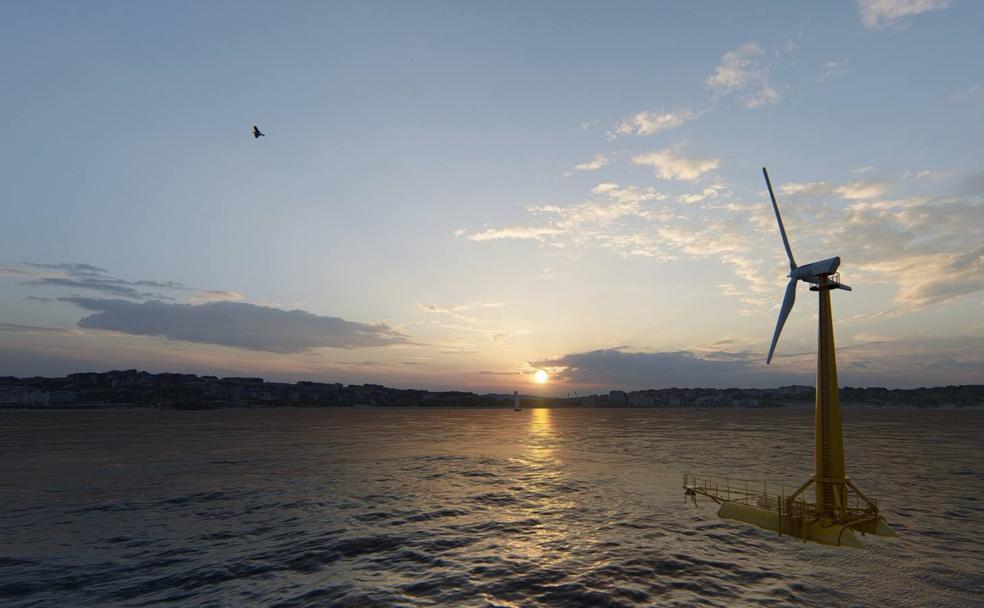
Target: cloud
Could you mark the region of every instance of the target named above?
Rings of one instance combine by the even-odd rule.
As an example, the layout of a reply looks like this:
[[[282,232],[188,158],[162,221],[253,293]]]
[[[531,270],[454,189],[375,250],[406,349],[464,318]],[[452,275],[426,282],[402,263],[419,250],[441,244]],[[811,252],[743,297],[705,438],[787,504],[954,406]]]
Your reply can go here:
[[[80,263],[66,263],[50,264],[29,262],[22,264],[28,269],[5,268],[0,271],[4,274],[28,277],[33,277],[27,284],[42,287],[54,287],[84,290],[110,296],[138,300],[151,298],[165,300],[174,300],[165,292],[184,291],[191,289],[180,283],[172,281],[128,280],[110,276],[106,270],[92,265]]]
[[[675,128],[698,117],[700,114],[684,107],[669,111],[642,111],[617,123],[613,131],[608,134],[608,139],[613,139],[619,135],[626,135],[647,136],[661,131]]]
[[[716,351],[701,353],[686,351],[656,352],[636,352],[624,346],[565,355],[555,358],[530,362],[531,367],[548,369],[552,377],[576,384],[608,388],[639,389],[681,387],[726,387],[773,386],[779,381],[808,380],[805,374],[791,377],[787,374],[780,379],[776,372],[770,372],[765,368],[764,359],[759,353]]]
[[[597,185],[592,189],[593,199],[576,204],[564,205],[547,204],[529,206],[528,211],[535,219],[532,225],[487,230],[470,235],[465,232],[457,234],[470,240],[481,241],[494,239],[534,239],[556,249],[576,249],[592,245],[611,250],[622,256],[640,256],[666,259],[666,254],[653,237],[653,228],[675,216],[671,210],[655,208],[645,203],[667,200],[668,196],[651,188],[625,187],[607,181]]]
[[[891,307],[881,311],[879,315],[898,315],[945,303],[984,290],[984,200],[984,195],[966,189],[958,195],[893,199],[874,196],[864,188],[821,183],[822,187],[793,188],[799,192],[838,192],[849,204],[833,204],[807,196],[800,196],[796,204],[784,206],[784,218],[796,254],[802,249],[840,255],[845,262],[841,269],[848,284],[858,285],[850,277],[860,275],[866,283],[882,283],[897,286]],[[764,231],[775,233],[774,219],[761,225]],[[827,226],[819,232],[809,227],[819,225]]]
[[[207,290],[195,294],[191,299],[192,303],[218,302],[221,301],[239,301],[244,298],[243,294],[235,291],[221,290]]]
[[[67,333],[68,330],[59,328],[55,328],[32,326],[4,323],[0,323],[0,332],[36,333],[55,334],[60,334]]]
[[[711,199],[714,199],[720,196],[728,194],[727,188],[721,182],[716,182],[704,187],[700,192],[696,192],[680,196],[677,200],[685,204],[691,204],[700,202]]]
[[[468,334],[472,337],[453,336],[431,344],[444,349],[437,351],[443,354],[475,354],[483,343],[499,344],[517,335],[524,335],[528,331],[501,325],[500,316],[496,311],[505,305],[499,302],[472,302],[464,304],[441,305],[417,303],[419,309],[432,316],[430,320],[418,324]],[[481,344],[475,344],[472,339],[476,336],[482,337]]]
[[[463,314],[465,312],[484,309],[500,308],[504,304],[497,302],[474,302],[474,303],[445,306],[440,306],[433,304],[418,304],[418,307],[428,313],[434,314],[445,315],[463,323],[474,324],[480,322],[477,318]]]
[[[917,310],[929,305],[945,303],[970,294],[984,290],[984,246],[966,251],[957,253],[915,254],[902,252],[894,259],[886,259],[875,262],[862,263],[862,269],[875,272],[881,275],[896,275],[903,278],[894,300],[903,306],[903,310]]]
[[[600,153],[595,155],[592,160],[584,163],[577,164],[573,170],[568,171],[563,174],[563,177],[568,177],[577,171],[595,171],[609,164],[609,159],[603,154]]]
[[[752,109],[766,105],[778,103],[780,96],[777,90],[770,84],[768,69],[761,64],[766,51],[753,42],[744,44],[736,49],[726,52],[712,75],[705,79],[705,85],[718,96],[738,93],[747,109]]]
[[[483,241],[509,239],[532,240],[543,241],[546,237],[558,234],[560,231],[556,229],[547,227],[532,227],[516,225],[500,229],[491,228],[481,232],[468,235],[463,234],[468,240],[477,241]]]
[[[39,263],[34,263],[28,262],[23,265],[39,269],[61,271],[76,275],[97,274],[104,274],[109,271],[92,265],[81,263],[59,263],[55,264]]]
[[[894,25],[902,18],[918,15],[926,12],[949,8],[951,0],[858,0],[858,7],[862,24],[867,30],[882,29]]]
[[[962,183],[960,185],[960,190],[962,194],[977,197],[984,198],[984,170],[979,170],[968,175],[962,179]]]
[[[937,169],[926,169],[918,172],[915,176],[916,179],[940,179],[945,178],[951,175],[951,172],[943,170]]]
[[[850,182],[837,187],[834,192],[839,196],[845,199],[852,200],[857,200],[868,199],[883,196],[890,188],[890,184],[884,181],[869,180],[865,181],[860,181]]]
[[[895,286],[894,297],[878,315],[896,315],[943,304],[984,290],[984,263],[980,249],[984,235],[984,171],[956,180],[957,195],[935,197],[886,198],[900,184],[881,180],[851,180],[844,182],[809,182],[785,184],[779,189],[784,198],[784,219],[796,256],[802,262],[840,254],[845,282],[856,287],[879,283]],[[531,223],[513,231],[541,235],[538,243],[574,257],[588,249],[608,251],[623,257],[646,257],[662,261],[712,258],[738,276],[757,278],[733,284],[723,292],[743,304],[736,313],[747,316],[772,309],[781,296],[783,255],[767,195],[761,193],[753,203],[733,199],[734,194],[714,183],[700,191],[671,198],[657,191],[605,182],[594,187],[592,200],[568,205],[544,204],[530,207]],[[650,204],[669,200],[682,204]]]
[[[0,276],[7,276],[30,277],[38,276],[38,273],[31,271],[10,267],[0,267]]]
[[[92,313],[78,321],[79,328],[107,330],[136,335],[155,336],[182,341],[221,345],[244,349],[284,353],[300,353],[316,348],[355,348],[385,346],[409,343],[406,336],[384,324],[364,324],[333,317],[316,315],[302,310],[288,311],[241,302],[212,302],[201,304],[182,304],[151,301],[136,303],[124,300],[76,297],[59,298]]]
[[[961,103],[968,101],[979,99],[984,99],[984,85],[980,84],[976,84],[956,91],[950,95],[951,100],[955,103]]]
[[[811,182],[787,183],[780,188],[781,194],[793,197],[800,196],[818,197],[823,196],[835,196],[839,198],[850,200],[861,200],[879,197],[886,193],[891,187],[891,183],[880,180],[860,180],[838,185],[822,181]]]
[[[159,291],[149,291],[138,289],[133,286],[148,286],[154,282],[131,282],[120,279],[104,278],[79,278],[47,277],[37,279],[30,282],[31,285],[50,287],[58,287],[87,290],[111,296],[123,297],[138,300],[150,298],[173,300],[171,296],[164,294]],[[171,289],[180,289],[175,286],[165,286]]]
[[[624,346],[569,354],[529,363],[532,367],[547,369],[553,379],[600,390],[618,389],[635,390],[654,388],[730,388],[773,387],[784,384],[812,384],[815,377],[815,347],[803,353],[784,353],[768,367],[763,363],[767,338],[763,338],[760,350],[732,351],[710,349],[652,352],[635,350]],[[838,347],[838,367],[843,385],[912,387],[917,386],[976,383],[984,372],[984,342],[979,334],[950,337],[887,338],[879,335],[862,333],[853,336],[858,344]]]
[[[880,343],[885,342],[895,342],[899,340],[899,338],[895,336],[887,336],[866,332],[862,332],[852,336],[853,340],[860,342]]]
[[[596,184],[591,193],[601,198],[573,205],[533,205],[528,208],[530,214],[543,220],[534,225],[516,225],[500,229],[494,228],[470,234],[466,231],[457,231],[456,235],[475,241],[499,240],[504,239],[533,240],[547,243],[555,247],[579,246],[589,242],[604,241],[604,245],[621,251],[634,246],[622,240],[627,224],[616,225],[617,221],[625,221],[635,218],[639,220],[656,220],[667,217],[665,213],[646,208],[644,202],[667,199],[665,195],[651,188],[623,187],[611,182]]]
[[[847,58],[840,61],[826,61],[821,66],[822,72],[819,81],[824,82],[843,75],[847,73]]]
[[[869,165],[864,165],[855,168],[851,170],[851,173],[858,174],[865,174],[877,170],[877,167]]]
[[[575,166],[575,169],[579,171],[591,171],[599,169],[607,165],[609,161],[603,154],[597,154],[592,160],[586,163],[582,163]]]
[[[675,180],[694,181],[706,172],[716,169],[719,165],[719,158],[689,158],[678,155],[670,149],[664,149],[632,157],[632,162],[638,165],[651,166],[658,177],[665,180]]]
[[[750,276],[756,276],[762,272],[759,260],[751,260],[746,254],[753,245],[746,233],[756,214],[748,211],[762,206],[729,203],[717,204],[717,197],[730,196],[724,185],[716,182],[709,186],[716,195],[706,189],[700,193],[681,197],[690,202],[684,215],[681,209],[670,204],[654,205],[650,203],[670,200],[669,196],[653,189],[603,182],[592,188],[593,199],[581,203],[564,205],[538,205],[527,208],[534,217],[532,223],[515,232],[525,234],[527,230],[550,234],[540,240],[542,244],[573,256],[588,248],[606,250],[623,257],[644,257],[662,261],[673,260],[680,254],[693,258],[719,256],[722,262]],[[748,289],[763,290],[769,288],[769,281],[757,281]],[[759,296],[748,291],[745,297],[759,301]],[[766,204],[760,212],[764,217],[768,208]],[[468,236],[466,232],[457,232],[459,236]],[[706,202],[695,200],[704,197]]]

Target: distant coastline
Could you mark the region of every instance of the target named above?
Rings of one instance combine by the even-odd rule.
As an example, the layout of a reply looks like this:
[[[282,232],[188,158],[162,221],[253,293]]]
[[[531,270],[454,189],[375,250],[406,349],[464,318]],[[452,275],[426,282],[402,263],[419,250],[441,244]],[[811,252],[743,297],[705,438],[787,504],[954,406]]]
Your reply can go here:
[[[349,385],[304,381],[293,383],[268,382],[261,378],[201,376],[193,374],[165,373],[156,374],[135,370],[78,373],[58,378],[33,377],[29,378],[0,377],[0,409],[102,409],[125,408],[154,409],[212,409],[232,407],[512,407],[512,394],[480,394],[464,391],[430,391],[418,389],[398,389],[373,384]],[[612,390],[607,393],[562,398],[556,397],[522,396],[523,407],[609,407],[656,408],[795,407],[812,405],[814,395],[813,386],[793,385],[769,389],[664,388],[633,391]],[[963,408],[984,406],[984,384],[909,389],[841,387],[841,401],[845,408],[907,407],[920,408]]]

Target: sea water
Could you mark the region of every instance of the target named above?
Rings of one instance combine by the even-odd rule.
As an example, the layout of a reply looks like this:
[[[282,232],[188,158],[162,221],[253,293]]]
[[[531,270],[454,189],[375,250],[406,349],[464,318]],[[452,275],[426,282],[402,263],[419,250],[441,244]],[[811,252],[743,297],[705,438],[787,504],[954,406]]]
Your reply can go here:
[[[793,487],[806,480],[812,469],[812,412],[808,409],[468,409],[297,409],[194,411],[0,411],[0,604],[7,606],[693,606],[984,606],[984,410],[844,410],[847,473],[861,491],[876,499],[899,538],[861,537],[864,550],[818,546],[718,518],[712,502],[685,502],[681,485],[683,472],[766,479]]]

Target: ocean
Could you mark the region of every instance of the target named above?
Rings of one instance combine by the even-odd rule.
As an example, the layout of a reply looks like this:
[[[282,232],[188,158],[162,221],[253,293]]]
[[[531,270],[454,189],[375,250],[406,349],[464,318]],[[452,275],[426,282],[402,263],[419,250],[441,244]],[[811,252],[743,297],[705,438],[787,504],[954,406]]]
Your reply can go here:
[[[0,606],[695,606],[984,606],[984,412],[980,410],[844,409],[844,429],[848,474],[862,491],[875,498],[900,538],[861,537],[864,550],[818,546],[718,518],[713,503],[685,503],[681,483],[685,471],[774,481],[796,486],[812,469],[812,411],[808,409],[494,409],[299,409],[190,411],[0,411]]]

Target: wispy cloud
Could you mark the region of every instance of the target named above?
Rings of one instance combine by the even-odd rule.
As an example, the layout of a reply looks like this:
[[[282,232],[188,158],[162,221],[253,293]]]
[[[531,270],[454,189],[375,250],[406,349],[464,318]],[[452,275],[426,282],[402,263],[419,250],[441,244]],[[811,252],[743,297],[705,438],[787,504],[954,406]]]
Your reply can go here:
[[[706,172],[716,169],[719,165],[719,158],[692,158],[679,155],[671,149],[663,149],[639,155],[632,157],[632,162],[638,165],[651,166],[658,177],[665,180],[675,180],[694,181]]]
[[[853,200],[869,199],[882,196],[890,189],[891,183],[881,180],[862,180],[839,184],[831,184],[823,181],[791,183],[784,184],[780,189],[781,194],[789,196],[833,196],[844,199]]]
[[[543,204],[528,207],[528,211],[535,219],[533,223],[500,229],[493,228],[470,234],[466,231],[458,231],[455,235],[474,241],[484,241],[498,239],[533,239],[559,249],[596,246],[608,249],[625,256],[665,257],[665,253],[650,233],[654,226],[671,218],[674,214],[669,210],[652,208],[646,203],[668,199],[666,195],[652,188],[624,187],[608,181],[595,186],[592,190],[594,196],[591,200],[569,205]]]
[[[0,276],[34,277],[39,275],[36,272],[12,267],[0,267]]]
[[[609,159],[603,154],[599,153],[594,156],[592,160],[575,165],[574,169],[568,171],[563,174],[564,177],[568,177],[578,171],[595,171],[609,164]]]
[[[821,74],[819,78],[819,82],[824,82],[843,75],[847,73],[847,67],[848,63],[847,58],[839,61],[826,61],[821,66]]]
[[[473,324],[478,322],[479,320],[473,316],[466,315],[467,312],[485,309],[493,309],[502,307],[504,304],[497,302],[476,302],[472,303],[441,306],[433,304],[418,304],[418,307],[425,312],[433,314],[446,315],[458,321]]]
[[[491,228],[477,233],[467,234],[467,231],[459,231],[455,234],[459,236],[464,236],[468,239],[474,241],[484,241],[508,239],[533,240],[541,241],[551,236],[559,234],[560,230],[549,227],[536,227],[516,225],[499,229]]]
[[[517,335],[528,334],[527,330],[514,328],[507,323],[503,323],[499,311],[505,305],[500,302],[470,302],[463,304],[446,304],[442,305],[417,303],[418,309],[432,317],[429,321],[419,322],[422,326],[463,334],[444,338],[429,345],[437,347],[440,354],[471,354],[476,353],[489,344],[499,344]],[[475,338],[480,338],[476,343]]]
[[[873,343],[894,342],[898,341],[900,337],[894,336],[889,336],[876,334],[868,332],[863,332],[861,333],[855,334],[851,337],[854,341],[859,342]]]
[[[956,195],[933,198],[922,197],[888,198],[899,185],[885,180],[820,181],[782,184],[779,188],[785,222],[799,259],[814,251],[818,258],[840,255],[844,260],[845,281],[863,276],[864,282],[894,285],[896,289],[891,305],[892,314],[903,314],[984,291],[984,187],[984,172],[963,179]],[[605,182],[594,187],[592,200],[570,205],[539,205],[530,207],[531,222],[509,231],[518,235],[538,234],[542,245],[571,253],[592,248],[624,256],[643,256],[665,261],[712,258],[748,281],[730,282],[723,293],[740,301],[739,315],[762,313],[775,306],[782,289],[782,251],[776,244],[776,224],[764,191],[755,202],[742,202],[716,182],[692,194],[670,197],[653,190],[627,187]]]
[[[681,203],[687,204],[691,204],[713,199],[729,194],[729,192],[723,183],[716,181],[699,191],[679,196],[678,199]]]
[[[769,82],[769,70],[761,63],[765,52],[757,43],[751,42],[725,53],[713,74],[705,79],[705,85],[717,95],[739,94],[746,108],[752,109],[777,103],[781,95]]]
[[[903,310],[917,310],[930,305],[945,303],[984,290],[984,246],[957,253],[936,253],[900,252],[896,258],[861,263],[859,268],[882,277],[903,277],[894,301],[903,306]]]
[[[27,262],[23,265],[38,269],[51,271],[64,272],[75,275],[97,275],[106,274],[108,271],[102,268],[83,263],[37,263]]]
[[[881,29],[898,24],[902,18],[914,16],[931,11],[945,9],[951,5],[951,0],[858,0],[858,7],[862,24],[867,30]]]
[[[915,174],[915,179],[942,179],[950,176],[952,172],[939,169],[924,169]]]
[[[14,324],[4,323],[0,323],[0,332],[34,333],[53,334],[61,334],[66,333],[69,331],[64,329]]]
[[[984,224],[984,196],[972,191],[950,196],[891,199],[881,196],[889,189],[881,185],[874,191],[868,186],[824,184],[820,187],[803,188],[799,191],[833,193],[847,200],[849,205],[831,205],[812,196],[799,197],[796,204],[784,206],[784,219],[795,243],[804,243],[814,250],[821,250],[840,255],[845,261],[844,272],[864,275],[866,282],[879,282],[898,286],[893,300],[894,308],[883,313],[901,314],[944,303],[984,290]],[[799,230],[799,226],[823,225],[829,228],[818,233]],[[775,231],[774,224],[763,229]]]
[[[968,101],[984,99],[984,84],[976,84],[953,92],[949,98],[955,103],[963,103]]]
[[[575,166],[575,169],[579,171],[593,171],[605,166],[609,163],[608,159],[602,154],[597,154],[591,161],[579,164]]]
[[[317,315],[301,310],[285,310],[239,302],[212,302],[194,305],[151,301],[139,303],[118,299],[66,297],[59,299],[92,313],[78,321],[79,328],[115,331],[127,334],[162,337],[173,340],[229,346],[243,349],[285,353],[301,353],[316,348],[357,348],[385,346],[410,343],[408,337],[384,324],[368,324],[349,321],[335,317]]]
[[[608,133],[608,138],[613,139],[620,135],[648,136],[658,132],[675,128],[698,117],[699,113],[686,108],[679,108],[673,110],[643,111],[625,119],[616,124],[613,130]]]
[[[26,284],[41,287],[56,287],[89,291],[109,296],[140,300],[150,298],[164,300],[174,300],[169,292],[187,291],[192,288],[178,282],[170,281],[138,280],[127,280],[109,275],[107,270],[92,265],[80,263],[61,263],[55,264],[26,262],[19,268],[8,267],[0,269],[0,273],[31,278]]]
[[[191,297],[191,303],[219,302],[224,301],[240,301],[244,298],[243,294],[235,291],[223,290],[209,290],[202,291]]]

